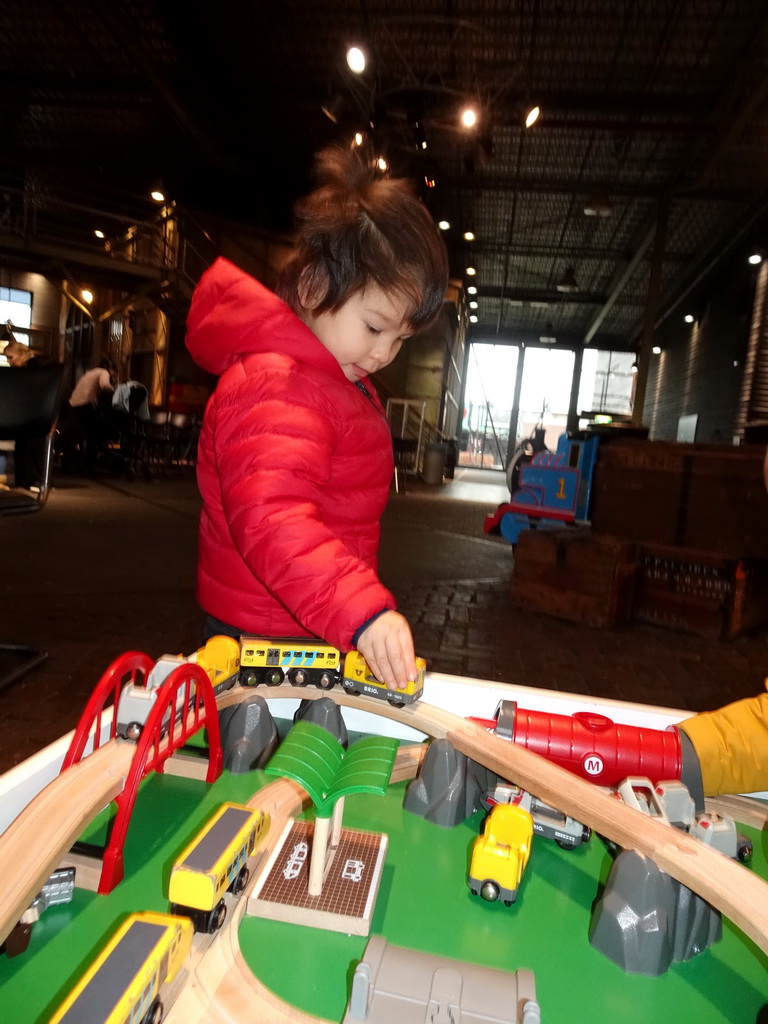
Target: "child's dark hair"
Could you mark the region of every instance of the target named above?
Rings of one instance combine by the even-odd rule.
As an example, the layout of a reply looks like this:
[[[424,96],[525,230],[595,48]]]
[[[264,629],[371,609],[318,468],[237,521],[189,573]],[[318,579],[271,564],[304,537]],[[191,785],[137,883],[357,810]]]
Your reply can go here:
[[[336,311],[349,297],[373,282],[387,292],[396,291],[408,302],[407,322],[416,330],[434,320],[443,303],[448,277],[447,253],[435,223],[406,180],[383,177],[366,147],[331,147],[321,151],[316,158],[317,189],[296,204],[297,227],[296,250],[284,268],[277,287],[278,295],[300,314],[303,294],[313,297],[313,312]]]

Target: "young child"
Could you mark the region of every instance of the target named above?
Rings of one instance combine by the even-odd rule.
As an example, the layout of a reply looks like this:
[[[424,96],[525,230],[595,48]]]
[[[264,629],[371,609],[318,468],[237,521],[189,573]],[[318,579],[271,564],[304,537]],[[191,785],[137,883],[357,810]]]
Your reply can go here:
[[[416,673],[413,639],[406,619],[395,611],[395,599],[376,576],[379,521],[387,500],[393,471],[392,441],[384,411],[368,377],[391,362],[409,335],[431,323],[441,309],[447,282],[447,260],[440,234],[426,209],[404,181],[384,177],[360,149],[322,151],[317,160],[318,188],[296,206],[298,229],[295,252],[282,273],[277,296],[229,262],[220,258],[203,276],[194,294],[188,319],[187,346],[198,365],[221,378],[206,410],[198,451],[198,480],[203,499],[199,539],[198,598],[206,614],[205,634],[284,636],[317,636],[344,651],[356,646],[375,674],[389,688],[403,687]]]

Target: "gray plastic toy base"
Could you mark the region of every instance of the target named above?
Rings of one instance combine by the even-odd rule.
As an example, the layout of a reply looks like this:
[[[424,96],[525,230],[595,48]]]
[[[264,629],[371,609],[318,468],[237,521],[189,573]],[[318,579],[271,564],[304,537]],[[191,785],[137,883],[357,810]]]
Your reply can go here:
[[[374,936],[369,941],[354,974],[350,999],[342,1024],[366,1021],[370,1024],[449,1024],[463,1020],[483,1024],[541,1024],[540,1005],[536,1002],[535,979],[533,973],[527,970],[508,972],[444,958],[388,944],[382,936]]]

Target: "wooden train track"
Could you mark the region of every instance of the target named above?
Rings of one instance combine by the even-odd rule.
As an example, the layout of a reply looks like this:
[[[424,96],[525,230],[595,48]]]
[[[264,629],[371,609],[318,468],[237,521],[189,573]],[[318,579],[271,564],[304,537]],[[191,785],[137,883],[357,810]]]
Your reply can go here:
[[[730,817],[736,821],[762,831],[768,828],[768,805],[751,797],[725,794],[717,797],[705,798],[706,811]]]
[[[4,941],[57,866],[61,855],[69,849],[91,820],[122,791],[135,749],[135,744],[121,740],[109,742],[49,783],[0,836],[0,877],[3,881],[3,897],[0,901],[0,942]]]
[[[745,868],[685,834],[660,823],[619,802],[610,795],[526,749],[492,735],[475,723],[423,702],[400,709],[366,697],[352,697],[341,691],[297,690],[289,685],[261,691],[265,697],[310,698],[331,697],[337,704],[373,712],[437,738],[446,738],[462,753],[535,794],[540,799],[598,831],[621,846],[652,858],[657,865],[721,911],[768,954],[768,885]],[[26,808],[0,838],[0,875],[4,880],[4,898],[0,907],[0,941],[5,938],[66,850],[96,813],[121,791],[135,746],[125,741],[112,741],[57,777]],[[243,960],[237,941],[237,926],[247,901],[240,899],[229,926],[213,943],[190,974],[190,980],[168,1016],[168,1024],[212,1021],[224,1024],[247,1024],[273,1021],[277,1024],[316,1024],[321,1020],[283,1003],[256,979]],[[274,814],[271,834],[278,836],[280,821],[294,815],[303,804],[302,790],[284,779],[253,796],[252,801]],[[416,771],[419,756],[406,746],[395,777],[407,778]],[[218,697],[219,708],[238,703],[254,691],[236,688]]]

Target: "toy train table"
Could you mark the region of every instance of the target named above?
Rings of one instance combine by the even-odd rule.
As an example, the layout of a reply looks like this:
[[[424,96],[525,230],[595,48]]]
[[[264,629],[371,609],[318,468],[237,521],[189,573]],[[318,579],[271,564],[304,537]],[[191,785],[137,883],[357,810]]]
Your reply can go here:
[[[421,702],[401,709],[338,691],[261,689],[282,735],[288,731],[300,698],[330,698],[341,706],[349,737],[394,736],[401,743],[384,797],[362,792],[345,797],[344,827],[387,836],[386,854],[368,931],[393,946],[418,951],[417,963],[439,957],[535,980],[536,998],[544,1024],[565,1024],[575,1020],[639,1022],[688,1018],[700,1024],[757,1024],[768,1019],[768,840],[754,800],[745,802],[738,830],[753,842],[754,859],[746,866],[706,849],[701,857],[688,836],[666,838],[660,826],[596,788],[468,722],[469,717],[491,718],[501,700],[516,700],[522,708],[563,715],[595,711],[623,723],[663,729],[687,716],[685,712],[428,673]],[[123,879],[106,894],[77,886],[69,902],[52,902],[29,929],[27,949],[12,956],[0,955],[0,1017],[11,1024],[42,1024],[51,1019],[75,984],[132,913],[169,913],[168,889],[172,866],[224,802],[258,807],[270,817],[270,837],[282,835],[293,817],[300,831],[313,821],[312,805],[295,781],[274,778],[260,769],[235,775],[225,770],[211,783],[185,767],[176,775],[169,761],[164,770],[147,774],[138,788],[123,851]],[[255,862],[244,897],[227,896],[226,924],[213,935],[196,935],[191,954],[163,994],[166,1022],[350,1021],[348,1006],[369,937],[250,915],[249,896],[275,846],[271,838]],[[515,903],[488,902],[471,893],[467,880],[474,842],[483,830],[484,808],[449,828],[404,810],[404,795],[430,737],[447,738],[493,770],[593,829],[592,839],[569,850],[536,834]],[[69,735],[0,777],[0,914],[5,922],[38,886],[29,874],[66,865],[70,839],[103,844],[114,809],[113,801],[130,770],[130,740],[106,741],[80,761],[81,788],[57,789],[74,769],[60,770],[71,740]],[[601,836],[625,848],[654,851],[656,863],[723,910],[722,937],[702,952],[655,976],[625,972],[589,942],[590,919],[613,865],[615,850]],[[53,850],[49,831],[58,814],[66,816],[66,849]],[[361,875],[365,853],[344,863],[348,882]],[[216,697],[220,708],[240,700],[239,686]],[[300,841],[292,843],[293,869],[300,870],[304,857]],[[150,1006],[136,1021],[162,1019]],[[92,1024],[70,1012],[67,1023]],[[462,1013],[454,1008],[444,1019],[457,1021]],[[127,1013],[109,1020],[134,1021]],[[106,718],[98,727],[108,739]]]

